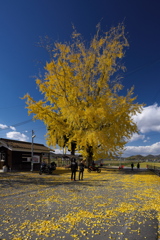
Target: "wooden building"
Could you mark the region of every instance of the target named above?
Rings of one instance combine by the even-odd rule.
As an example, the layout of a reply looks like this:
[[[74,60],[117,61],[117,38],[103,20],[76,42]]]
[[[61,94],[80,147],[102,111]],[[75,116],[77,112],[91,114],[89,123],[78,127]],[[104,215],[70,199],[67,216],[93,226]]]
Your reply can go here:
[[[1,170],[5,164],[7,166],[9,170],[31,170],[31,165],[32,147],[32,143],[30,142],[26,142],[1,138],[0,139],[0,168]],[[42,144],[33,143],[33,170],[38,170],[40,166],[40,164],[43,160],[44,159],[50,162],[50,154],[51,150],[53,152],[54,150],[47,147]]]
[[[63,154],[59,154],[51,153],[51,161],[54,161],[56,163],[57,167],[63,167],[67,166],[71,164],[71,159],[74,158],[75,158],[78,163],[80,163],[81,160],[83,160],[82,155],[78,154],[80,155]]]

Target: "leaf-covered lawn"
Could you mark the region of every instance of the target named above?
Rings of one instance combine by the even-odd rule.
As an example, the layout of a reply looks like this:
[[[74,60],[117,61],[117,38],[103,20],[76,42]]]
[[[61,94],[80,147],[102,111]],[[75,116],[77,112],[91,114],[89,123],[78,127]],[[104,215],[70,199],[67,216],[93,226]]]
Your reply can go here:
[[[158,221],[160,222],[160,177],[148,171],[126,171],[106,171],[104,170],[100,173],[88,173],[85,169],[84,180],[75,182],[70,180],[70,172],[66,171],[63,175],[63,171],[55,172],[54,175],[43,175],[41,176],[37,173],[9,173],[0,175],[0,188],[0,239],[26,240],[29,239],[65,239],[69,240],[88,239],[118,239],[122,240],[141,239],[157,239]]]

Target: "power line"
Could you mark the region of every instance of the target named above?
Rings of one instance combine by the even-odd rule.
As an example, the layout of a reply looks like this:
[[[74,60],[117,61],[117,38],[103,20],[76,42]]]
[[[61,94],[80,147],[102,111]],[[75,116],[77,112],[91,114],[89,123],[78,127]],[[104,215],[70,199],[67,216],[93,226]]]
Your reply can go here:
[[[128,77],[129,77],[142,70],[146,68],[147,67],[151,67],[149,66],[156,64],[154,63],[160,62],[160,58],[157,58],[157,59],[148,63],[142,65],[128,72],[124,73],[122,82],[123,82],[124,87],[127,87],[127,85],[134,84],[129,81],[126,81]]]
[[[135,73],[142,70],[148,66],[150,66],[160,61],[160,58],[157,59],[153,61],[142,65],[129,72],[124,74],[125,77],[127,77],[134,74]]]
[[[30,119],[19,123],[8,126],[6,128],[0,129],[0,131],[8,129],[11,127],[15,127],[20,126],[32,121],[32,119]]]
[[[142,65],[136,68],[135,69],[128,72],[124,73],[123,83],[124,87],[128,87],[126,86],[132,84],[128,81],[126,82],[127,77],[129,77],[142,70],[146,68],[146,67],[150,67],[150,66],[155,64],[159,62],[160,62],[160,58],[157,58],[157,59],[148,63]],[[156,101],[157,97],[159,96],[160,88],[159,86],[158,88],[155,94],[154,93],[153,101]]]
[[[24,108],[24,103],[23,105],[21,104],[22,105],[17,105],[4,107],[0,107],[0,110],[4,109],[15,108],[22,107],[23,106]]]
[[[40,130],[38,129],[43,129],[47,127],[46,126],[35,128],[34,126],[34,130],[36,130],[36,132]],[[27,130],[28,133],[32,132],[32,130]]]
[[[34,120],[31,119],[24,121],[10,126],[16,127],[27,123],[32,121]]]

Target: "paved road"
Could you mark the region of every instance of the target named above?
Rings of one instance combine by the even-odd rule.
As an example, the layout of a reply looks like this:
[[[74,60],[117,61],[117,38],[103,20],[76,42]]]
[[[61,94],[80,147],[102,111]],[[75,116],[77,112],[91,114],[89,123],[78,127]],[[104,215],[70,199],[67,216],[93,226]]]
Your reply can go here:
[[[160,192],[159,178],[146,170],[136,171],[132,172],[129,168],[122,171],[103,170],[101,174],[93,173],[89,174],[85,172],[85,179],[82,181],[70,182],[70,174],[66,174],[50,176],[44,175],[40,176],[36,173],[28,176],[26,173],[4,174],[0,175],[1,192],[0,193],[0,239],[4,239],[8,240],[12,239],[16,240],[35,239],[52,239],[83,240],[88,239],[101,240],[105,239],[126,240],[142,240],[140,239],[154,240],[158,239],[158,229],[157,208],[153,206],[157,206],[157,197],[146,194],[151,192],[156,194]],[[142,207],[147,210],[141,211]],[[149,210],[148,205],[152,206]]]

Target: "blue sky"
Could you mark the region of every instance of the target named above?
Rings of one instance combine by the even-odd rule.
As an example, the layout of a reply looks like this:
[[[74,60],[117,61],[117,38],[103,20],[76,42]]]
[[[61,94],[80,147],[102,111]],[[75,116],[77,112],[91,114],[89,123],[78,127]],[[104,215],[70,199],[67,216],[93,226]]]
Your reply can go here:
[[[110,1],[106,0],[57,0],[1,0],[0,5],[0,100],[0,138],[8,138],[26,141],[31,141],[31,133],[33,129],[36,135],[34,142],[46,144],[44,135],[46,134],[45,126],[39,121],[33,122],[27,112],[24,100],[19,99],[27,92],[37,100],[42,97],[36,87],[34,75],[35,77],[43,67],[48,58],[47,53],[41,48],[37,47],[40,37],[44,37],[47,35],[56,41],[69,41],[72,31],[72,24],[74,24],[77,30],[83,35],[84,39],[89,41],[95,33],[97,23],[101,22],[101,27],[103,31],[107,31],[113,26],[117,26],[119,22],[124,22],[127,36],[130,46],[126,51],[126,55],[123,60],[127,69],[122,82],[126,89],[134,85],[138,103],[144,103],[145,105],[143,112],[134,118],[137,123],[140,131],[140,135],[134,135],[130,142],[127,144],[124,156],[128,156],[138,154],[146,155],[151,154],[160,154],[160,51],[160,16],[159,12],[160,8],[160,2],[157,0],[129,0],[114,0]]]

